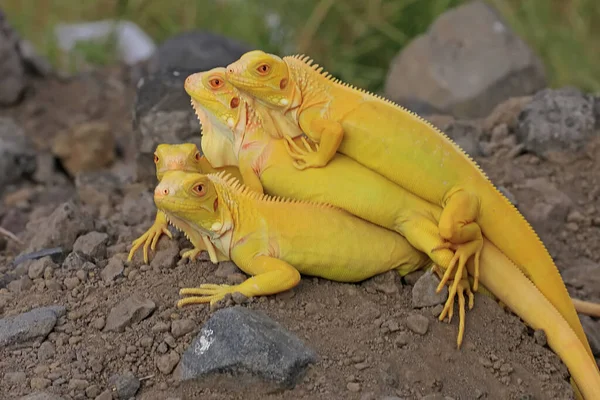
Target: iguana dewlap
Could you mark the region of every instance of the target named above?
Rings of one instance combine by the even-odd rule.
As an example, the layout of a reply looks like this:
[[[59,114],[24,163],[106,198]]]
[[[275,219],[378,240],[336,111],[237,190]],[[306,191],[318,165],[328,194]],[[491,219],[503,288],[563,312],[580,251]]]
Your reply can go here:
[[[420,268],[431,263],[426,255],[417,251],[400,235],[363,220],[343,210],[327,205],[284,199],[256,193],[223,173],[206,175],[179,171],[169,171],[155,189],[155,204],[178,229],[209,237],[211,242],[251,277],[239,285],[202,284],[199,288],[181,289],[180,294],[193,296],[179,301],[178,306],[197,303],[214,303],[229,293],[238,292],[248,297],[279,293],[297,285],[301,274],[316,276],[343,282],[357,282],[395,268],[405,271]],[[481,282],[535,329],[544,329],[551,347],[565,363],[586,399],[594,399],[600,397],[600,376],[580,340],[560,314],[522,273],[494,246],[486,240],[481,258],[486,267],[501,264],[502,268],[482,268]],[[468,266],[473,271],[473,262]]]
[[[439,221],[439,232],[448,242],[450,247],[472,245],[476,248],[475,257],[481,250],[481,232],[516,264],[569,323],[585,346],[591,358],[592,352],[568,292],[550,255],[530,225],[511,203],[499,192],[473,160],[445,135],[431,124],[413,113],[387,100],[333,78],[305,56],[278,57],[258,50],[249,52],[227,67],[227,80],[259,102],[273,110],[271,116],[280,126],[294,122],[298,128],[319,145],[317,153],[298,152],[294,155],[298,169],[326,167],[338,151],[384,176],[412,193],[443,208]]]
[[[182,144],[158,144],[153,157],[156,168],[157,180],[161,180],[165,172],[175,170],[191,172],[209,173],[213,172],[226,171],[242,181],[238,168],[230,166],[219,168],[214,168],[205,157],[201,155],[196,145],[189,143]],[[143,245],[143,256],[145,264],[149,262],[148,249],[154,250],[162,234],[166,235],[172,239],[172,235],[168,229],[168,224],[164,214],[158,210],[154,223],[148,230],[132,243],[132,247],[128,256],[128,261],[132,260],[136,251]],[[187,236],[194,246],[193,250],[185,252],[183,256],[194,260],[204,249],[208,252],[212,263],[227,259],[221,254],[216,253],[210,242],[204,237]],[[219,159],[227,162],[231,160],[222,156],[228,152],[219,153]],[[214,138],[215,143],[222,139],[220,135]],[[213,138],[208,134],[205,138]]]

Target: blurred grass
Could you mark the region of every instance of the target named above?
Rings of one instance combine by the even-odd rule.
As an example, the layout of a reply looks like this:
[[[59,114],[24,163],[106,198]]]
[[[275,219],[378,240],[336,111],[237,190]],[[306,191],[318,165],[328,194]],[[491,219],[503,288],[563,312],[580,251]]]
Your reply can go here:
[[[242,40],[257,48],[281,54],[306,53],[332,73],[343,80],[374,91],[381,91],[390,60],[415,36],[425,32],[435,18],[447,9],[466,2],[463,0],[197,0],[0,0],[0,5],[15,28],[34,43],[55,65],[62,59],[52,35],[53,26],[59,22],[93,21],[108,18],[124,18],[136,23],[159,43],[176,33],[196,28],[208,30]],[[600,8],[595,0],[487,0],[499,10],[510,26],[524,38],[545,61],[551,86],[575,85],[585,90],[600,91]],[[83,45],[78,50],[87,61],[94,64],[105,64],[113,60],[109,45]]]

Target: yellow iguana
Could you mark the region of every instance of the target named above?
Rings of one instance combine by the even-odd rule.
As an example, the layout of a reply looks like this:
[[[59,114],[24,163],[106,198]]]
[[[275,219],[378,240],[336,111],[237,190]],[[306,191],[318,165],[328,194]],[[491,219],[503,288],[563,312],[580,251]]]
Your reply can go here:
[[[283,136],[275,137],[277,130],[273,128],[268,130],[265,126],[264,114],[255,110],[236,88],[226,81],[224,68],[215,68],[209,71],[189,75],[185,82],[185,89],[192,99],[192,104],[202,123],[203,131],[213,137],[220,136],[225,139],[221,144],[232,146],[240,172],[246,186],[257,192],[299,200],[316,201],[334,205],[366,220],[400,233],[418,250],[424,252],[442,269],[448,269],[458,262],[464,274],[461,278],[465,281],[451,286],[448,300],[440,317],[440,321],[447,317],[451,321],[455,296],[459,298],[459,331],[456,345],[461,346],[464,330],[464,292],[467,292],[469,309],[473,307],[473,297],[463,266],[469,257],[458,251],[455,255],[451,249],[430,250],[442,246],[445,240],[438,234],[437,224],[440,214],[440,208],[416,196],[377,173],[341,154],[336,154],[327,168],[299,170],[292,164]],[[225,152],[215,147],[208,152]],[[306,141],[300,145],[310,146]]]
[[[168,171],[155,189],[154,196],[155,204],[175,227],[186,232],[209,237],[214,246],[252,277],[238,285],[202,284],[197,288],[181,289],[179,294],[194,296],[179,300],[178,306],[199,303],[214,303],[229,293],[238,292],[248,297],[279,293],[297,285],[303,274],[344,282],[358,282],[391,269],[410,270],[424,267],[431,262],[425,254],[414,249],[401,235],[371,223],[330,205],[285,199],[257,193],[223,173],[207,175],[180,171]],[[482,268],[480,278],[483,285],[488,288],[512,310],[534,328],[544,330],[550,347],[560,356],[586,399],[600,399],[600,375],[581,342],[566,321],[528,279],[493,245],[486,240],[481,256],[483,265],[502,264],[503,268]],[[473,272],[473,261],[468,267]]]
[[[166,171],[177,170],[191,172],[209,173],[213,172],[226,171],[242,181],[238,168],[232,166],[219,168],[214,168],[205,157],[201,155],[196,145],[189,143],[183,144],[158,144],[154,154],[154,162],[156,166],[156,174],[159,182]],[[154,250],[162,234],[166,235],[172,239],[164,213],[158,211],[153,225],[142,235],[132,243],[132,247],[128,256],[128,261],[132,260],[136,251],[142,246],[144,262],[149,263],[148,249]],[[216,253],[207,238],[195,237],[188,237],[194,246],[192,250],[185,252],[181,257],[195,259],[202,250],[207,250],[212,263],[224,260],[223,256]],[[213,144],[222,141],[221,137],[215,137],[207,133],[202,139],[205,146],[213,148],[222,148]],[[231,158],[224,158],[222,154],[227,154],[227,150],[213,155],[214,158],[229,162]],[[208,146],[206,140],[211,140]]]
[[[280,130],[290,137],[305,134],[319,145],[317,152],[308,152],[290,142],[290,155],[294,157],[297,168],[307,170],[320,167],[328,168],[336,152],[342,153],[382,175],[423,199],[442,207],[438,225],[440,234],[446,241],[445,248],[459,249],[464,248],[477,258],[482,248],[482,234],[512,260],[556,308],[574,330],[593,358],[591,350],[573,304],[553,260],[532,227],[518,211],[494,186],[476,163],[449,138],[427,121],[390,101],[335,79],[305,56],[280,57],[257,50],[246,53],[237,61],[227,66],[227,81],[269,108],[274,125],[287,128]],[[446,282],[452,272],[448,268],[438,288]],[[479,271],[475,267],[473,287],[476,291]],[[461,276],[459,264],[455,273]],[[511,282],[503,282],[510,288]]]

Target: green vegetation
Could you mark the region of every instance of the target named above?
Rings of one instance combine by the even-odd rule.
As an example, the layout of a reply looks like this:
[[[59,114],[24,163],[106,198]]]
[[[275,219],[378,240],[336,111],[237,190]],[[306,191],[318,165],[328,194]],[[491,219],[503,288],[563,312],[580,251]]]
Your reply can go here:
[[[339,78],[370,90],[381,91],[390,60],[412,39],[424,32],[437,15],[467,0],[175,0],[1,0],[0,6],[6,13],[10,22],[23,36],[28,38],[56,65],[64,66],[64,59],[58,51],[52,32],[55,23],[91,21],[109,18],[124,18],[136,23],[159,43],[175,33],[196,28],[208,30],[242,40],[257,48],[280,54],[306,53]],[[600,8],[595,0],[488,0],[504,17],[510,26],[526,40],[545,61],[551,86],[574,85],[586,90],[600,91]],[[110,44],[82,44],[76,51],[86,62],[94,64],[107,64],[115,58]],[[268,15],[278,15],[279,24],[273,30],[265,22]]]

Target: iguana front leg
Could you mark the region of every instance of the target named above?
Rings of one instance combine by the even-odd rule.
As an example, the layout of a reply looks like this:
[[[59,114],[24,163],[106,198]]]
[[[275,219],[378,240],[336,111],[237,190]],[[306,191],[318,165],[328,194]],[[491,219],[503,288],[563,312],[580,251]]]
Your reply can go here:
[[[166,216],[162,211],[158,211],[155,218],[155,221],[151,227],[142,235],[132,243],[132,247],[128,256],[127,261],[131,261],[136,251],[143,245],[143,258],[145,263],[147,264],[149,260],[148,253],[148,248],[154,251],[159,240],[162,234],[166,235],[172,240],[172,235],[168,228],[168,224]]]
[[[212,305],[223,298],[226,294],[231,293],[238,292],[247,297],[275,294],[291,289],[298,284],[301,278],[300,273],[291,265],[279,259],[267,256],[257,256],[245,265],[238,263],[237,264],[243,271],[253,276],[242,283],[238,285],[214,284],[203,284],[196,288],[185,288],[180,290],[180,295],[191,295],[193,296],[181,300],[177,303],[177,307],[182,307],[186,305],[193,304],[209,303]]]
[[[311,121],[310,128],[304,131],[309,138],[318,144],[318,149],[314,151],[305,152],[296,147],[294,153],[288,146],[288,152],[294,160],[294,166],[300,170],[308,168],[316,168],[326,166],[335,155],[343,139],[344,133],[343,129],[340,123],[332,120],[322,118],[318,118]],[[289,145],[292,139],[285,136]]]

